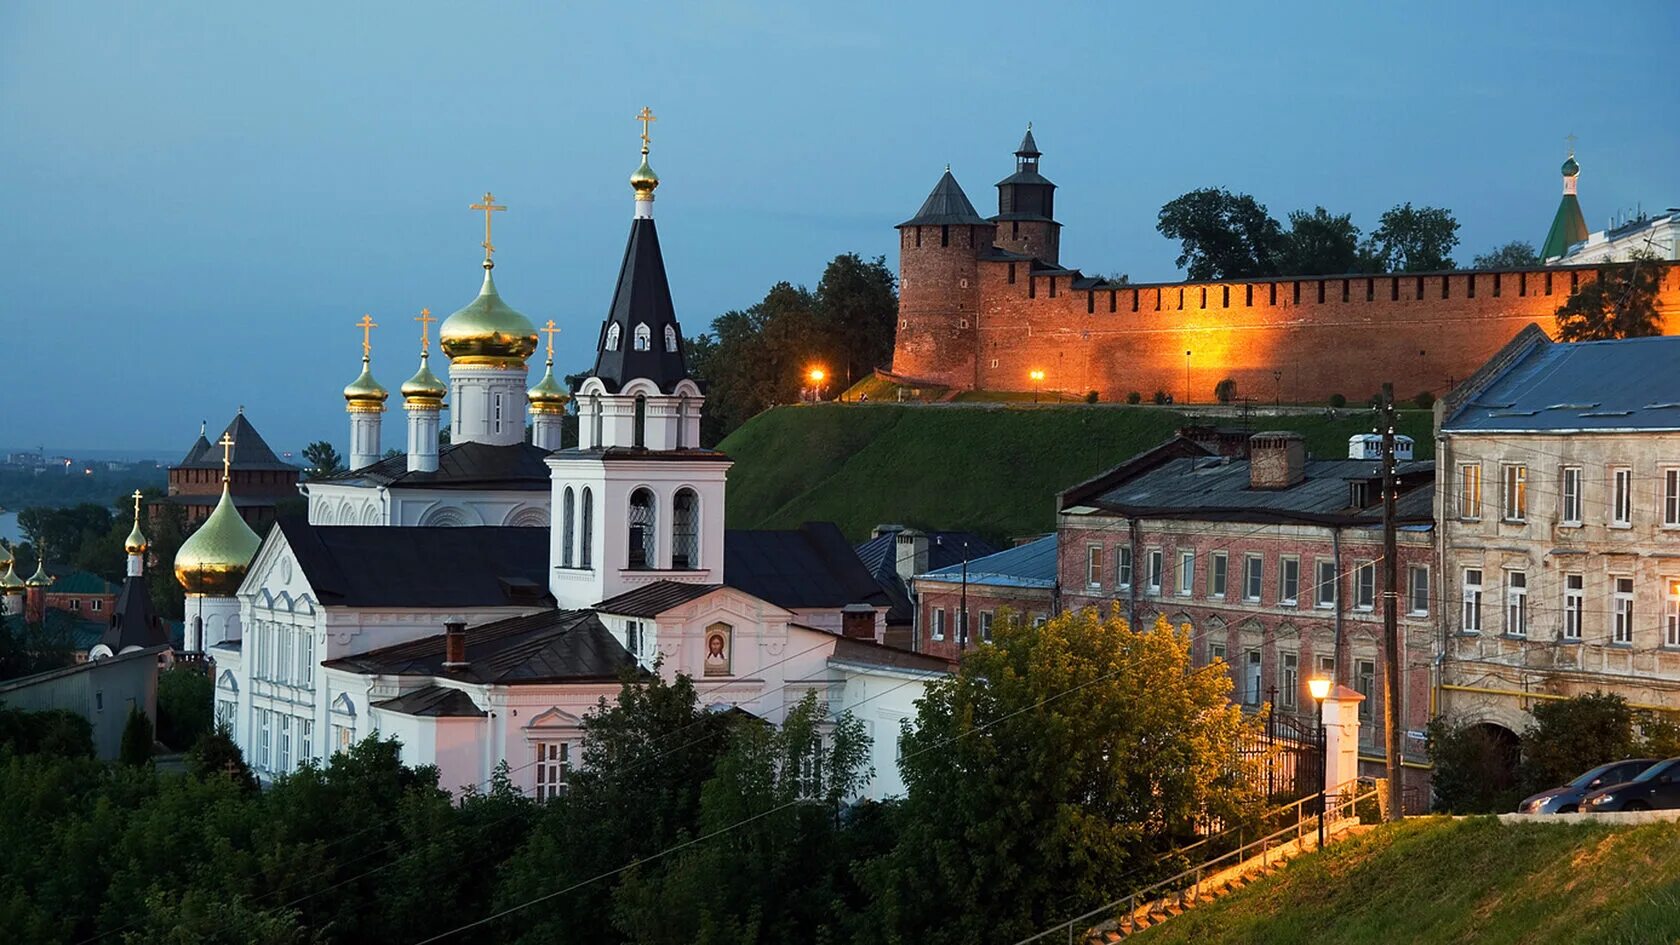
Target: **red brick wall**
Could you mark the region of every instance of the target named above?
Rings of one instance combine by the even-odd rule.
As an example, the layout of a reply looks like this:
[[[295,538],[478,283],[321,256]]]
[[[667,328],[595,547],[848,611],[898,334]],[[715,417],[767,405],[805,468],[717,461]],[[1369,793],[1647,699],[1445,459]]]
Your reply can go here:
[[[1025,263],[1017,263],[1014,284],[1008,280],[1009,263],[976,262],[979,291],[970,330],[952,328],[950,319],[969,310],[969,298],[928,283],[960,268],[944,254],[929,254],[925,232],[922,249],[901,243],[901,272],[909,281],[901,298],[901,325],[893,367],[896,374],[978,389],[1031,390],[1029,371],[1044,370],[1046,389],[1080,392],[1095,389],[1108,402],[1138,390],[1147,400],[1158,388],[1184,402],[1188,361],[1188,400],[1207,403],[1220,379],[1233,378],[1239,395],[1301,403],[1321,402],[1337,392],[1359,403],[1390,379],[1404,399],[1428,389],[1438,394],[1471,373],[1529,322],[1553,330],[1555,312],[1576,285],[1596,278],[1594,268],[1304,279],[1261,282],[1156,284],[1097,291],[1074,291],[1069,276],[1027,276]],[[1659,306],[1665,314],[1680,313],[1680,266],[1669,264],[1661,277]],[[946,321],[932,323],[933,299],[943,300]],[[1680,321],[1670,317],[1669,332],[1680,332]]]
[[[938,585],[930,586],[917,582],[916,650],[953,659],[961,658],[957,632],[962,604],[961,588]],[[971,583],[966,591],[970,626],[969,647],[984,642],[981,631],[982,613],[991,612],[997,620],[1005,608],[1030,624],[1037,617],[1049,617],[1052,613],[1052,595],[1048,589],[1003,588]],[[946,616],[946,632],[943,640],[932,640],[932,630],[935,624],[935,611],[942,607]]]
[[[978,253],[991,244],[993,227],[989,226],[906,226],[901,229],[899,324],[895,340],[894,371],[914,378],[946,386],[973,388],[976,382],[973,348],[980,298]]]

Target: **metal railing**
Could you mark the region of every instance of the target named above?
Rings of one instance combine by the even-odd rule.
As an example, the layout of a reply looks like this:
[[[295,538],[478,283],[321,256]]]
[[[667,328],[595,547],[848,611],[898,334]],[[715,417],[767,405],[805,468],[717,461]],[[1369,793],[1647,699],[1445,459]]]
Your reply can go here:
[[[1121,923],[1135,923],[1139,907],[1174,901],[1182,908],[1189,897],[1199,897],[1204,877],[1247,861],[1253,854],[1263,853],[1284,842],[1299,841],[1316,829],[1317,802],[1323,796],[1325,824],[1329,825],[1355,816],[1356,805],[1383,798],[1380,782],[1353,780],[1345,783],[1328,792],[1317,793],[1276,809],[1275,813],[1295,808],[1295,821],[1291,824],[1080,915],[1022,940],[1015,945],[1026,945],[1064,931],[1069,945],[1075,941],[1076,933],[1089,935],[1098,917],[1114,914]],[[1209,843],[1214,837],[1210,837],[1174,852],[1184,853]],[[1310,817],[1304,805],[1312,805]]]

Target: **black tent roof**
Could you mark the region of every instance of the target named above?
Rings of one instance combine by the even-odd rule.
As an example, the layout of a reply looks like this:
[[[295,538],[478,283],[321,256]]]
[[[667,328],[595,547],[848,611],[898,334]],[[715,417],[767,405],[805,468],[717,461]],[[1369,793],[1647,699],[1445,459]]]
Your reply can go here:
[[[231,457],[232,469],[248,470],[296,471],[298,467],[284,462],[276,455],[241,411],[215,439],[218,443],[224,435],[231,436],[234,442]],[[222,468],[221,448],[205,438],[202,432],[188,454],[176,468]]]
[[[926,200],[915,216],[899,225],[899,227],[933,225],[988,225],[988,221],[979,215],[948,168],[947,168]]]
[[[1015,154],[1019,156],[1040,156],[1041,152],[1038,149],[1029,124],[1021,143]]]
[[[152,609],[148,587],[144,577],[130,576],[125,579],[114,605],[109,627],[100,641],[116,653],[121,653],[124,648],[132,646],[145,647],[170,644],[170,637],[162,621]]]
[[[675,314],[655,224],[651,218],[634,219],[611,307],[598,337],[598,357],[591,375],[600,379],[612,393],[634,379],[647,379],[669,394],[677,382],[689,377],[686,366],[683,335]],[[643,324],[649,329],[647,349],[637,350],[636,329]],[[607,343],[614,324],[618,329],[612,351]]]

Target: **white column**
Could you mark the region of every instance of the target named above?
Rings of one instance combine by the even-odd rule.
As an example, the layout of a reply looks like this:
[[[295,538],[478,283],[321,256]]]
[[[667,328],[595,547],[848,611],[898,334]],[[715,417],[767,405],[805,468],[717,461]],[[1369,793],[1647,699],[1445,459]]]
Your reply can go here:
[[[562,414],[532,410],[531,418],[533,428],[532,439],[533,445],[545,450],[552,451],[562,449]]]
[[[524,441],[526,408],[527,370],[523,363],[511,366],[456,363],[450,366],[451,406],[453,412],[452,441],[484,443],[490,445],[514,445]]]
[[[440,411],[437,407],[425,404],[411,403],[405,405],[408,416],[407,468],[411,471],[435,471],[438,467],[438,434],[440,422]]]
[[[188,594],[185,603],[185,644],[188,652],[203,652],[209,647],[224,642],[229,638],[228,629],[230,618],[239,615],[240,607],[237,597],[214,597]]]
[[[1326,749],[1324,790],[1331,791],[1358,778],[1359,706],[1365,697],[1349,687],[1337,684],[1323,702],[1321,710],[1321,723],[1325,728]]]
[[[143,555],[137,554],[131,554],[127,556],[127,562],[126,575],[129,577],[141,577],[143,574]]]
[[[378,461],[382,455],[380,439],[381,431],[382,411],[352,409],[349,413],[350,421],[350,450],[349,465],[351,469],[360,469]]]

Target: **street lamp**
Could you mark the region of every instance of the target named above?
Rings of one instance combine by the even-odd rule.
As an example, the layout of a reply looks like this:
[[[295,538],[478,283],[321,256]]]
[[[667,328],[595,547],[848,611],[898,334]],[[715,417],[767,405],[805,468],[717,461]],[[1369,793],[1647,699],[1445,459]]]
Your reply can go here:
[[[1332,689],[1332,681],[1326,677],[1314,676],[1308,680],[1308,687],[1315,704],[1318,721],[1317,737],[1320,766],[1319,770],[1321,786],[1317,808],[1318,830],[1318,848],[1322,849],[1325,842],[1325,812],[1327,787],[1324,783],[1327,776],[1327,749],[1326,734],[1323,721],[1322,705]]]
[[[1034,404],[1038,403],[1039,399],[1039,395],[1045,375],[1044,371],[1040,369],[1032,369],[1029,375],[1035,386],[1034,397]]]
[[[820,402],[822,387],[826,374],[821,368],[811,368],[808,374],[808,378],[811,384],[812,396],[813,402]]]

